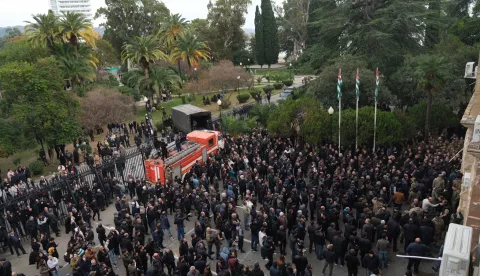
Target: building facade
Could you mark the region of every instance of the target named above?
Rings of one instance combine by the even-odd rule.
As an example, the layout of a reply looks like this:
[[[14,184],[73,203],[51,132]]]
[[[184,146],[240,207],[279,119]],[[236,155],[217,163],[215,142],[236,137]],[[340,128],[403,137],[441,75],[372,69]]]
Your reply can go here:
[[[473,228],[472,249],[480,242],[480,82],[476,82],[474,92],[461,120],[461,124],[467,128],[464,144],[462,160],[462,173],[464,174],[459,210],[464,214],[464,224]],[[480,75],[477,71],[476,80],[480,80]]]
[[[57,15],[61,15],[62,12],[67,12],[67,11],[84,14],[87,18],[92,19],[93,19],[93,14],[90,0],[50,0],[50,9]]]

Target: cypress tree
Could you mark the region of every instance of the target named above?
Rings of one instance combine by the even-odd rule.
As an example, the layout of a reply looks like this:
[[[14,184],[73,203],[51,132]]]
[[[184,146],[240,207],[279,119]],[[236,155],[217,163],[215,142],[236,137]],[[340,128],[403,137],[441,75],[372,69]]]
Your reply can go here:
[[[263,66],[265,63],[265,55],[264,44],[263,31],[262,16],[260,12],[259,6],[257,4],[256,8],[255,17],[255,55],[256,61],[258,65]]]
[[[270,0],[262,0],[261,5],[263,30],[263,34],[265,62],[270,67],[271,64],[276,64],[278,61],[279,49],[279,45],[278,41],[276,20],[273,12],[272,5]]]

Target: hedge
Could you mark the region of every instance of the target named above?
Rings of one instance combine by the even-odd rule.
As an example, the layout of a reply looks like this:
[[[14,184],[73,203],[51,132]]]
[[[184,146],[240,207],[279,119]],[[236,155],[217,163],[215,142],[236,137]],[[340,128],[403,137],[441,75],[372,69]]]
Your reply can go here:
[[[249,91],[249,95],[250,94],[252,98],[254,98],[258,95],[262,93],[263,90],[258,88],[254,89],[253,89]]]
[[[283,80],[282,83],[288,87],[288,86],[292,86],[293,84],[293,80]]]
[[[270,85],[263,87],[263,91],[266,93],[270,92],[274,90],[274,87]]]
[[[239,103],[243,103],[247,102],[250,98],[250,94],[240,94],[236,96],[237,99]]]
[[[284,84],[282,83],[274,83],[273,85],[276,91],[277,90],[282,89]]]
[[[42,161],[37,160],[29,164],[29,168],[33,175],[40,175],[42,174],[44,169],[44,165]]]

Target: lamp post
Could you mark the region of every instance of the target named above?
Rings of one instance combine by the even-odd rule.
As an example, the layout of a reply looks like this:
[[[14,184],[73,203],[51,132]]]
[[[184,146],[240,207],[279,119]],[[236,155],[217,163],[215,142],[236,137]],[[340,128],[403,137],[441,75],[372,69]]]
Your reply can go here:
[[[194,71],[194,78],[197,82],[198,81],[197,74],[197,69],[195,66]]]
[[[237,92],[239,93],[240,78],[242,77],[238,76],[237,77]]]
[[[331,137],[333,142],[333,140],[332,135],[333,137],[332,122],[332,116],[334,112],[334,111],[333,107],[330,106],[328,110],[328,114],[330,115],[330,137],[331,135],[330,139]]]
[[[250,60],[248,57],[247,61],[248,59],[248,62],[246,66],[246,71],[249,72],[249,68],[248,67],[250,64]]]
[[[289,63],[289,67],[290,75],[293,79],[292,70],[292,63]]]

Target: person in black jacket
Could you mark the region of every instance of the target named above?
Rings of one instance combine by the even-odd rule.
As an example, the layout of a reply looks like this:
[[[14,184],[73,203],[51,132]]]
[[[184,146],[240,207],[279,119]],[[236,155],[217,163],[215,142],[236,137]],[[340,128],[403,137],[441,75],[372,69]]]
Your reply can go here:
[[[415,241],[409,244],[406,250],[406,253],[411,256],[424,256],[430,251],[429,247],[422,243],[420,238],[416,238]],[[409,259],[407,267],[408,270],[411,270],[412,264],[414,267],[414,273],[418,273],[418,270],[421,260],[422,259],[410,258]]]
[[[322,272],[324,276],[325,275],[332,276],[333,272],[334,263],[337,259],[337,257],[334,251],[333,250],[333,244],[329,244],[324,252],[325,262]],[[328,274],[325,273],[327,268],[327,266],[329,270]]]
[[[368,254],[364,256],[362,261],[363,265],[363,266],[366,270],[366,275],[370,275],[374,273],[374,271],[375,271],[379,270],[380,262],[378,257],[374,252],[373,250],[370,250]]]
[[[355,251],[354,249],[351,249],[345,259],[348,271],[348,276],[357,276],[358,270],[359,265],[360,267],[360,261],[359,261]]]
[[[358,242],[360,253],[360,257],[362,261],[364,257],[372,248],[372,244],[368,238],[367,237],[366,233],[363,233],[361,238],[360,238]]]
[[[287,235],[283,225],[282,224],[279,228],[279,229],[276,234],[276,240],[279,246],[281,256],[282,255],[286,255],[286,249],[287,239]]]
[[[301,250],[297,253],[299,254],[295,256],[293,262],[295,265],[297,272],[296,276],[304,276],[305,274],[305,269],[306,269],[308,264],[308,260],[306,256],[304,256],[303,251],[304,250]]]
[[[405,235],[404,252],[406,252],[409,244],[415,241],[416,238],[419,237],[420,231],[419,232],[419,227],[414,223],[413,219],[410,218],[408,223],[403,226]]]
[[[103,226],[101,222],[99,222],[97,228],[96,227],[96,232],[98,237],[99,243],[103,246],[105,241],[107,240],[106,231],[106,230]]]
[[[335,261],[335,264],[339,264],[337,263],[340,262],[340,266],[343,267],[345,263],[344,262],[345,253],[347,252],[348,241],[343,237],[341,232],[339,231],[333,239],[333,248],[336,254],[337,258]]]
[[[323,231],[322,226],[318,226],[315,232],[315,252],[318,260],[323,260],[323,256],[325,243],[325,236]]]
[[[393,244],[393,252],[397,252],[397,243],[401,230],[400,225],[398,222],[398,218],[401,214],[397,212],[394,216],[394,218],[392,218],[388,221],[387,226],[387,233],[389,241]]]

